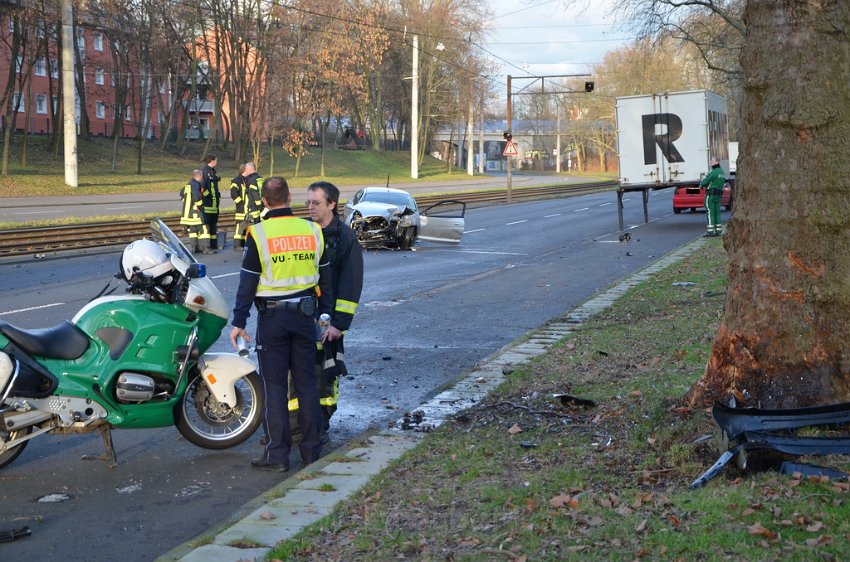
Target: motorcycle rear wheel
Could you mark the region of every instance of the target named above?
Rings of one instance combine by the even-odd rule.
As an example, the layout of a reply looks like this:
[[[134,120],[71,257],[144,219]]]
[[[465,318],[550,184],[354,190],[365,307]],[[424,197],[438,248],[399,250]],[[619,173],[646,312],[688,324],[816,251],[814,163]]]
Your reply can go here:
[[[195,377],[189,384],[177,413],[177,428],[186,439],[197,446],[208,449],[223,449],[236,446],[247,440],[255,431],[261,422],[264,402],[259,376],[255,371],[236,381],[237,405],[232,408],[217,401],[200,377]]]
[[[29,442],[30,441],[24,441],[24,442],[1,453],[0,454],[0,468],[2,468],[14,461],[23,451]],[[32,427],[26,427],[12,431],[0,431],[0,438],[5,444],[13,440],[27,435],[32,431]]]

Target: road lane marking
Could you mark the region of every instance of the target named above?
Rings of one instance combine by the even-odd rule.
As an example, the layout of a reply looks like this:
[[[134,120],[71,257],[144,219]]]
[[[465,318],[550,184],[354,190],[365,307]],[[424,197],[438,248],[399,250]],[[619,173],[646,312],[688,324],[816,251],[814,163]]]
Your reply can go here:
[[[523,219],[525,220],[522,220],[506,223],[506,227],[507,226],[524,223],[529,221],[527,219]]]
[[[215,276],[212,276],[209,278],[213,279],[217,279],[232,276],[238,275],[241,273],[239,272],[233,272],[231,273],[223,274]]]
[[[480,254],[503,255],[526,256],[529,254],[525,253],[502,252],[490,251],[468,250],[447,250],[443,249],[442,251],[450,252],[455,253],[469,253]]]
[[[22,312],[26,312],[36,310],[65,305],[66,303],[61,302],[57,303],[53,303],[45,305],[38,306],[1,312],[0,311],[0,316],[9,314],[13,314]]]
[[[589,210],[589,208],[587,207],[583,208],[582,208],[574,210],[573,212],[580,212],[585,210]]]
[[[132,209],[137,208],[141,206],[145,206],[146,205],[139,204],[137,205],[133,205],[117,207],[107,207],[106,210],[115,210]]]
[[[479,229],[464,231],[464,234],[474,233],[477,232],[487,230],[483,228],[479,228]]]
[[[27,215],[43,213],[62,213],[65,211],[61,210],[44,210],[42,211],[18,212],[12,213],[15,215]]]
[[[561,213],[557,213],[555,214],[550,215],[546,215],[542,218],[551,218],[555,217],[560,216],[563,214]]]
[[[604,203],[599,205],[600,207],[605,206],[613,204],[609,202],[608,203]]]

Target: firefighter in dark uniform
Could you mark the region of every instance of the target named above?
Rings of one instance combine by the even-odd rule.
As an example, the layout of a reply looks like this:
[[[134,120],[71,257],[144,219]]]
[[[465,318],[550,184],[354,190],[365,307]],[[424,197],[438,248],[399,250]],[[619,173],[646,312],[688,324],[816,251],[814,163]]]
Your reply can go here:
[[[317,384],[314,371],[317,329],[316,314],[330,313],[332,302],[330,268],[324,258],[324,241],[321,228],[316,224],[294,216],[290,207],[291,197],[285,178],[272,176],[264,184],[263,203],[270,210],[265,220],[249,227],[229,340],[237,348],[237,338],[251,339],[245,330],[252,302],[256,305],[258,313],[256,344],[265,400],[264,429],[269,439],[260,458],[250,461],[256,469],[283,472],[288,470],[292,439],[288,409],[288,373],[291,373],[294,390],[299,399],[298,423],[301,435],[299,447],[303,464],[310,464],[319,458],[322,447],[320,436],[322,417]]]
[[[218,250],[217,226],[219,215],[221,193],[219,189],[220,178],[216,172],[217,159],[215,155],[209,154],[204,158],[205,164],[201,170],[203,176],[204,188],[204,195],[203,200],[205,223],[207,227],[207,232],[203,235],[206,239],[211,250]],[[204,243],[204,238],[201,238],[200,242]]]
[[[201,247],[199,241],[207,232],[204,216],[203,203],[203,196],[204,192],[203,183],[203,175],[201,171],[196,169],[192,173],[192,177],[189,182],[181,189],[180,193],[182,201],[182,212],[180,222],[188,231],[190,242],[193,252],[198,253],[209,253],[206,249]]]
[[[247,162],[246,167],[245,174],[247,190],[246,213],[249,224],[255,224],[261,221],[261,215],[263,215],[264,205],[262,198],[263,192],[264,179],[256,171],[256,165],[252,162]]]
[[[714,156],[710,160],[711,170],[703,179],[700,183],[700,187],[707,187],[707,194],[705,200],[705,205],[707,217],[707,230],[703,237],[713,237],[720,236],[722,232],[722,226],[720,222],[720,210],[722,195],[722,190],[726,180],[724,171],[720,165],[720,161],[718,157]]]
[[[313,183],[308,187],[307,204],[311,219],[322,227],[326,255],[331,267],[334,304],[329,326],[324,333],[323,341],[318,342],[317,364],[320,398],[324,417],[323,440],[327,440],[330,419],[337,408],[339,379],[348,374],[344,359],[344,334],[350,327],[359,302],[362,290],[364,270],[362,249],[353,230],[344,224],[336,213],[339,199],[339,189],[331,183],[322,181]]]
[[[233,250],[241,250],[244,246],[244,230],[246,227],[244,223],[246,215],[247,190],[245,174],[246,164],[240,166],[238,175],[231,180],[230,189],[230,193],[235,205],[235,228],[233,246]]]

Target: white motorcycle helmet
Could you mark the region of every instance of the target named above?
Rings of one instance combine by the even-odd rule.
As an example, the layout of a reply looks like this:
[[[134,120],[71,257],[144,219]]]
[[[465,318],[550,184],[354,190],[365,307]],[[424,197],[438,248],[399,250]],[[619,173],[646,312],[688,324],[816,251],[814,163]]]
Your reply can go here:
[[[133,242],[124,248],[121,260],[121,270],[126,280],[130,280],[135,272],[140,272],[155,279],[159,278],[173,271],[174,267],[165,251],[159,244],[147,239],[141,239]]]

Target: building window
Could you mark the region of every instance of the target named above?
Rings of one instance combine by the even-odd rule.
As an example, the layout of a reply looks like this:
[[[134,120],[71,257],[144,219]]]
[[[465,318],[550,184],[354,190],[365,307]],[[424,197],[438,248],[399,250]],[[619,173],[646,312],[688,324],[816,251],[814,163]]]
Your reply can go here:
[[[54,114],[58,114],[58,109],[59,97],[57,96],[53,96],[52,99],[52,110]]]
[[[95,84],[99,85],[103,85],[104,83],[104,73],[103,68],[99,67],[95,67]]]
[[[37,94],[36,97],[36,112],[39,114],[47,114],[47,96],[43,94]]]
[[[95,32],[93,37],[94,49],[97,51],[103,51],[103,34],[100,32]]]
[[[42,39],[44,38],[45,34],[45,24],[44,20],[39,19],[37,22],[36,27],[36,34],[37,38]]]
[[[17,55],[15,65],[16,71],[19,75],[22,71],[23,63],[23,55]]]
[[[131,106],[127,105],[124,109],[124,120],[128,122],[132,121],[131,120]]]
[[[14,92],[12,100],[12,107],[13,109],[17,108],[18,112],[24,110],[25,99],[20,92]]]
[[[51,59],[50,62],[50,70],[51,78],[56,79],[58,79],[59,75],[59,72],[58,63],[56,59]]]
[[[46,62],[44,58],[37,58],[35,66],[35,76],[47,76],[46,66]]]
[[[96,118],[101,119],[105,119],[106,112],[106,108],[104,103],[102,102],[96,102]]]

